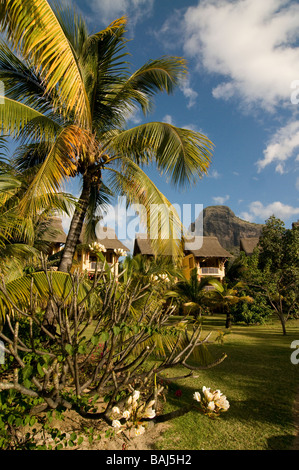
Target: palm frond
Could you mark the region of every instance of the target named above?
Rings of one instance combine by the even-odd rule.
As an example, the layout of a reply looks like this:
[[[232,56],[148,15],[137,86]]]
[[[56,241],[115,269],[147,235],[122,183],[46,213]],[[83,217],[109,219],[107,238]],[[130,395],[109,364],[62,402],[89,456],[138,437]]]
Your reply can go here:
[[[86,125],[90,124],[90,109],[80,69],[74,51],[50,5],[46,0],[3,0],[0,12],[0,19],[2,27],[6,32],[15,49],[23,54],[24,58],[29,58],[35,66],[39,68],[46,85],[46,89],[50,94],[54,89],[58,90],[59,98],[54,105],[69,112],[73,110],[78,120]]]
[[[47,207],[51,201],[52,195],[58,195],[61,183],[76,174],[78,149],[84,144],[84,133],[76,126],[69,126],[62,129],[55,142],[30,184],[20,204],[20,211],[24,213],[28,211],[30,213],[36,213],[39,209],[36,203],[44,200],[44,203]]]
[[[34,296],[41,305],[46,305],[46,301],[50,294],[50,289],[49,282],[50,282],[53,293],[58,298],[63,301],[70,302],[73,290],[73,285],[71,277],[69,274],[60,272],[48,272],[47,276],[45,272],[41,271],[29,275],[25,275],[6,283],[5,290],[0,287],[0,316],[3,316],[13,308],[12,303],[16,305],[19,308],[29,309],[31,294]],[[88,291],[88,287],[87,284],[81,283],[78,292],[78,301],[82,300],[86,295]]]
[[[200,133],[186,129],[178,128],[167,123],[155,122],[151,122],[120,132],[112,132],[108,138],[107,147],[113,149],[116,154],[125,155],[131,158],[138,164],[147,163],[154,161],[161,173],[168,177],[176,185],[183,186],[194,183],[206,173],[210,163],[211,152],[213,145],[207,137]]]
[[[114,170],[110,171],[108,177],[108,184],[114,194],[121,194],[126,196],[128,204],[139,204],[143,208],[140,212],[140,217],[141,221],[147,229],[150,237],[153,248],[155,251],[177,257],[181,255],[181,234],[183,229],[182,224],[175,209],[165,196],[159,190],[152,181],[138,165],[128,158],[123,157],[121,166],[118,171]]]
[[[39,71],[31,64],[21,60],[8,46],[4,41],[0,41],[0,79],[4,86],[5,96],[11,99],[22,102],[28,106],[44,114],[53,111],[53,104],[51,101],[52,96],[47,96],[45,84],[40,75]]]
[[[148,61],[148,62],[136,71],[122,84],[116,90],[115,103],[119,102],[120,108],[127,101],[130,103],[136,101],[141,107],[145,115],[150,110],[152,106],[151,97],[157,92],[165,91],[170,94],[178,83],[181,77],[186,71],[186,64],[184,59],[177,57],[161,57],[163,58]]]
[[[23,103],[17,101],[4,96],[0,96],[4,101],[4,104],[0,106],[0,122],[1,120],[0,128],[3,134],[8,134],[13,137],[19,137],[23,129],[28,122],[35,118],[43,118],[44,116],[39,112]]]

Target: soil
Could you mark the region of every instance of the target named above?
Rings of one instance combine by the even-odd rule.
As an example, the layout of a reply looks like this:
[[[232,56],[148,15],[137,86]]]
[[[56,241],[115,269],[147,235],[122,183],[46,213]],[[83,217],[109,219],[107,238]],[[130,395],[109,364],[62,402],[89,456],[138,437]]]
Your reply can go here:
[[[69,440],[71,434],[75,432],[79,438],[79,436],[85,437],[83,441],[79,446],[75,444],[72,448],[74,450],[153,450],[164,432],[170,424],[164,423],[157,423],[147,422],[145,433],[139,436],[135,436],[132,430],[119,433],[110,438],[105,436],[106,431],[111,428],[103,422],[92,422],[81,417],[74,411],[68,411],[64,413],[64,420],[59,420],[53,419],[51,426],[53,429],[57,429],[66,434],[66,439]],[[55,445],[51,436],[43,436],[41,431],[36,433],[35,439],[38,444],[43,444],[46,438],[46,445]],[[89,439],[84,430],[93,428],[93,439]],[[101,438],[97,439],[100,434]]]
[[[147,422],[145,433],[139,436],[135,436],[133,432],[127,431],[117,434],[111,437],[105,437],[106,431],[111,428],[102,421],[96,421],[92,422],[83,418],[74,411],[68,411],[64,413],[64,420],[54,419],[51,424],[53,429],[57,429],[66,434],[68,441],[72,433],[76,433],[78,437],[81,436],[85,438],[79,446],[75,444],[71,449],[76,450],[153,450],[157,448],[157,443],[162,437],[164,432],[171,424],[167,422],[165,423],[159,423]],[[295,400],[293,413],[294,417],[295,437],[291,450],[299,450],[299,390]],[[38,429],[35,435],[35,439],[38,444],[42,444],[46,441],[47,446],[51,444],[55,445],[51,436],[44,436]],[[93,438],[89,440],[85,430],[93,428]],[[97,439],[98,435],[102,438]]]

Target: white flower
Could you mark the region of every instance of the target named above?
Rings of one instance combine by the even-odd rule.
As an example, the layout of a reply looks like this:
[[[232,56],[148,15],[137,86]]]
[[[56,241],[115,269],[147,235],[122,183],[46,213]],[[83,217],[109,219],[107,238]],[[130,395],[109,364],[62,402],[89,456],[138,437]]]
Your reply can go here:
[[[201,400],[201,396],[199,392],[195,392],[193,396],[194,400],[198,401],[199,403]]]
[[[135,429],[135,436],[139,436],[143,434],[145,432],[145,428],[141,425],[140,425],[136,428]]]
[[[140,395],[140,392],[136,390],[135,390],[132,396],[133,402],[135,402],[139,399]]]
[[[112,408],[112,412],[118,414],[120,414],[120,409],[116,406]]]
[[[155,410],[150,407],[148,407],[145,411],[143,415],[143,417],[147,418],[152,419],[156,416],[156,414]]]
[[[221,396],[219,400],[217,400],[216,404],[218,407],[224,411],[226,411],[230,406],[229,402],[228,401],[224,395],[222,396]]]
[[[129,410],[125,410],[123,413],[123,418],[128,419],[129,419],[129,418],[131,414]]]
[[[213,400],[213,395],[210,391],[210,388],[205,388],[207,387],[203,386],[202,390],[205,397],[208,402],[209,400],[209,402]]]
[[[215,405],[214,401],[210,401],[207,407],[207,409],[211,410],[209,411],[214,411],[215,407]]]
[[[114,249],[115,254],[118,256],[125,256],[127,255],[126,251],[120,248],[118,249]]]
[[[221,390],[216,390],[213,395],[213,397],[214,401],[215,401],[219,400],[222,395],[223,394],[219,391]]]
[[[89,247],[91,251],[106,252],[106,250],[105,246],[97,242],[93,242],[93,243],[89,245]]]
[[[122,426],[119,420],[113,420],[112,423],[112,427],[116,428],[120,428]]]

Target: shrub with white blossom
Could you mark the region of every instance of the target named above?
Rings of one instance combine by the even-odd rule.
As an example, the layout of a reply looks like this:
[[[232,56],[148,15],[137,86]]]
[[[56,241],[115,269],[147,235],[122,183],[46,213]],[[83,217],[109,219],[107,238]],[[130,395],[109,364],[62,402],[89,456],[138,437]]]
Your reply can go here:
[[[225,412],[229,409],[230,405],[225,395],[224,396],[220,390],[211,391],[211,389],[203,386],[202,391],[202,395],[198,392],[194,393],[193,397],[200,405],[203,412],[211,417],[215,416],[219,416],[221,412]]]
[[[154,403],[155,405],[155,400],[152,400],[147,403],[142,400],[139,390],[134,390],[132,394],[128,399],[126,403],[126,409],[122,412],[119,407],[115,406],[112,410],[112,417],[114,418],[112,421],[112,427],[115,428],[117,434],[118,433],[127,430],[133,429],[135,436],[139,436],[145,432],[145,424],[147,419],[152,419],[156,416],[156,412],[153,408]]]
[[[106,250],[105,246],[97,242],[93,242],[92,244],[89,244],[89,247],[91,251],[98,252],[106,252]]]

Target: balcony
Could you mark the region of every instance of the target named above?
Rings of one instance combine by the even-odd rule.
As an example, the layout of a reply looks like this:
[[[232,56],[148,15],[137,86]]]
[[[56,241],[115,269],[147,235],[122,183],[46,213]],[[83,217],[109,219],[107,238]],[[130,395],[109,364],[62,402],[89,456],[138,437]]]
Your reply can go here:
[[[94,261],[90,261],[92,262],[85,262],[82,267],[84,272],[84,270],[87,270],[89,272],[94,272],[96,268],[96,262]],[[97,267],[98,270],[100,270],[103,268],[103,264],[102,262],[98,262]],[[110,268],[114,266],[116,266],[115,265],[111,263],[107,263],[108,267]]]
[[[221,272],[219,268],[211,267],[202,267],[204,268],[199,268],[201,274],[204,275],[217,275],[221,274]]]
[[[225,270],[220,268],[214,267],[200,267],[202,268],[198,268],[198,276],[202,277],[205,276],[209,276],[213,277],[213,276],[221,279],[223,278],[225,274]]]

